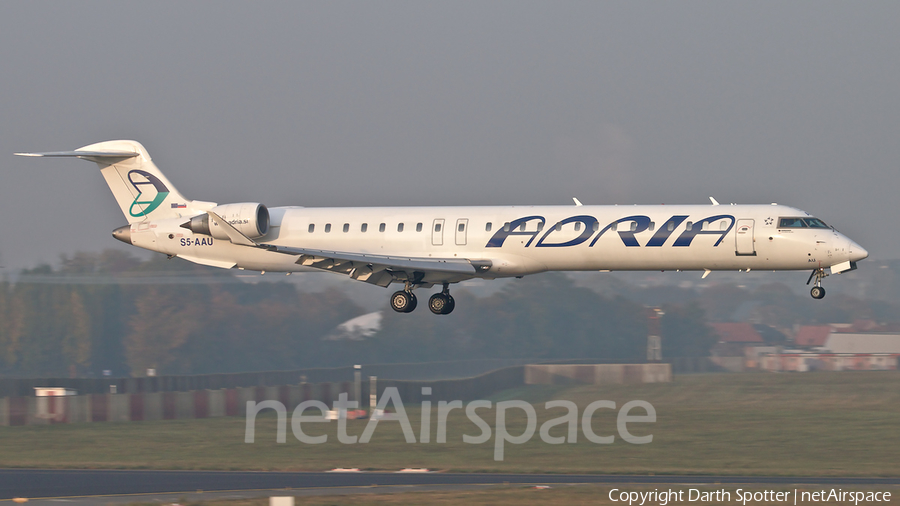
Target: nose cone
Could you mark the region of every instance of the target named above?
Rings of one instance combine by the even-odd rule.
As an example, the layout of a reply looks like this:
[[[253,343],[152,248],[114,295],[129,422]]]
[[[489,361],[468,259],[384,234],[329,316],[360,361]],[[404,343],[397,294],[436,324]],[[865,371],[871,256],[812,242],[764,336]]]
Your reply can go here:
[[[112,236],[116,239],[130,245],[132,244],[131,239],[131,225],[126,225],[128,226],[123,226],[116,229],[112,232]]]
[[[849,240],[848,252],[850,261],[855,262],[864,259],[868,257],[868,252],[858,244],[851,240]]]

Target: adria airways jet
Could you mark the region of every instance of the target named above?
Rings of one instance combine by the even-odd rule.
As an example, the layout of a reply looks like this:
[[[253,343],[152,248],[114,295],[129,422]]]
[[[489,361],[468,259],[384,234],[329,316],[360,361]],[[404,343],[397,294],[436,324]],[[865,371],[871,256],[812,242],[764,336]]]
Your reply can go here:
[[[519,277],[546,271],[681,270],[704,271],[703,277],[715,270],[810,270],[811,296],[819,300],[826,294],[821,281],[829,274],[853,270],[868,254],[865,249],[809,213],[780,204],[719,206],[712,198],[712,205],[612,206],[546,206],[416,207],[348,208],[267,207],[259,203],[218,204],[184,198],[154,164],[144,147],[136,141],[122,140],[97,143],[67,152],[16,153],[23,156],[74,157],[96,162],[129,224],[113,231],[114,238],[132,245],[209,266],[290,273],[312,269],[334,272],[383,287],[399,282],[404,288],[392,294],[389,305],[397,312],[413,312],[418,302],[413,290],[441,285],[442,289],[429,298],[429,309],[436,314],[450,314],[456,304],[449,292],[450,284],[474,278]]]

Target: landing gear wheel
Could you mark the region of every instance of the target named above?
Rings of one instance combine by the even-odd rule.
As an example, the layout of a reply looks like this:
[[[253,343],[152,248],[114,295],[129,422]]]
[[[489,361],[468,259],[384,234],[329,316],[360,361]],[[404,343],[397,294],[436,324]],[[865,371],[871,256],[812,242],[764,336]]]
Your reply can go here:
[[[417,307],[417,299],[413,293],[401,290],[396,292],[391,296],[390,303],[392,309],[397,312],[404,313],[412,312]]]
[[[429,300],[429,308],[433,314],[444,315],[449,314],[455,309],[455,301],[449,292],[449,283],[443,283],[443,288],[441,292],[431,296]]]
[[[431,296],[429,300],[429,308],[432,313],[440,315],[443,314],[449,314],[452,310],[455,304],[451,305],[452,296],[451,297],[442,293],[438,293]]]
[[[815,284],[810,291],[811,296],[815,299],[822,299],[825,295],[825,289],[821,285],[823,279],[828,275],[822,267],[815,269],[814,268],[807,281],[807,286],[815,277]]]

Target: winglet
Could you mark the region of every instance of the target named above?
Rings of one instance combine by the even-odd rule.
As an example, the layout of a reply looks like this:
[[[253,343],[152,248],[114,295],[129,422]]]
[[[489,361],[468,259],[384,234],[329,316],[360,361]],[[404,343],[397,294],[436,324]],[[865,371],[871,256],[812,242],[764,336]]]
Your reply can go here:
[[[240,245],[259,247],[259,244],[250,239],[213,211],[206,211],[210,218],[210,226],[220,226],[229,238],[232,243]]]
[[[719,203],[714,197],[710,196],[709,198],[713,206],[717,206],[720,205]]]
[[[573,197],[573,201],[574,201],[576,207],[579,207],[584,205],[575,197]]]

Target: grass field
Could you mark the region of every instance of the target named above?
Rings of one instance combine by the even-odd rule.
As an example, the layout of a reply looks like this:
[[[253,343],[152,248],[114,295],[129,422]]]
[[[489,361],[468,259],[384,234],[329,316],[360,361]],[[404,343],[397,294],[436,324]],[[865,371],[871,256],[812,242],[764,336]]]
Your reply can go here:
[[[560,416],[565,411],[543,409],[547,400],[565,399],[574,401],[581,410],[595,400],[612,400],[620,407],[629,400],[646,400],[656,408],[657,423],[632,426],[635,435],[654,435],[651,444],[632,445],[617,437],[613,445],[587,442],[579,426],[578,443],[553,445],[542,442],[537,432],[525,445],[506,444],[504,461],[494,461],[494,437],[482,444],[464,444],[461,436],[481,433],[461,409],[452,411],[448,420],[447,443],[435,442],[436,412],[431,414],[431,443],[406,444],[397,422],[380,422],[369,444],[339,444],[336,423],[303,425],[309,435],[328,434],[327,444],[307,445],[294,438],[288,421],[286,443],[276,444],[276,417],[259,415],[256,426],[256,443],[244,444],[245,418],[229,418],[151,422],[8,427],[0,427],[0,467],[205,469],[321,471],[341,466],[383,471],[411,467],[470,472],[608,473],[893,476],[900,476],[900,373],[894,371],[793,374],[683,375],[670,384],[557,387],[528,387],[500,393],[492,401],[521,399],[535,404],[539,428],[544,421]],[[592,424],[597,435],[616,435],[615,411],[599,410]],[[510,435],[522,434],[526,416],[519,410],[508,411],[507,425]],[[420,409],[406,405],[412,426],[418,436]],[[348,434],[361,435],[367,420],[348,421]],[[491,410],[479,410],[479,414],[493,426],[494,415]],[[558,426],[550,435],[565,435],[565,426]]]

